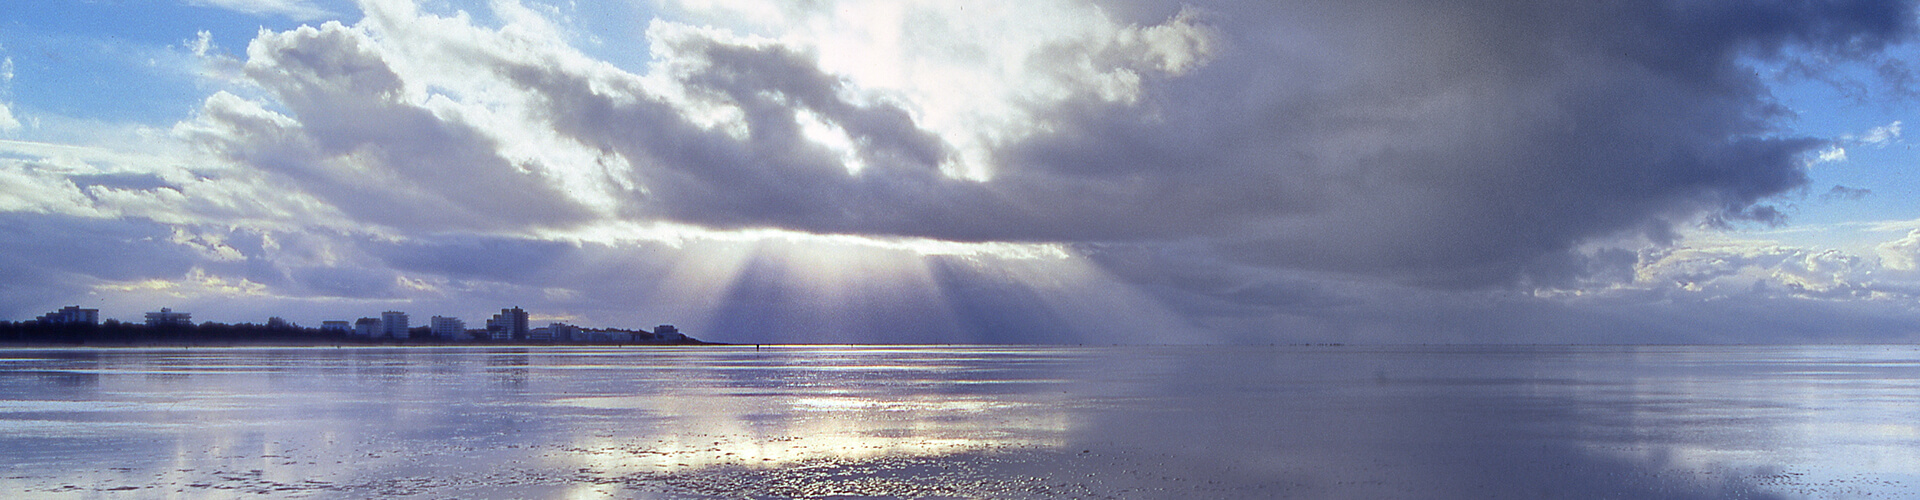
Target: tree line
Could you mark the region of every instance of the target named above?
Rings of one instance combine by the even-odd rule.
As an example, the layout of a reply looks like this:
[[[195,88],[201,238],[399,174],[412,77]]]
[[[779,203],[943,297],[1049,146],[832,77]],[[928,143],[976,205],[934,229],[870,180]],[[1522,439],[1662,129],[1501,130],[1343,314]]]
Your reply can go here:
[[[251,323],[229,324],[213,322],[185,325],[151,325],[107,319],[99,324],[43,324],[36,321],[0,322],[0,343],[11,344],[116,345],[169,344],[328,344],[434,343],[427,327],[412,328],[408,331],[414,339],[403,341],[386,338],[369,338],[335,330],[331,331],[283,324],[264,325]]]

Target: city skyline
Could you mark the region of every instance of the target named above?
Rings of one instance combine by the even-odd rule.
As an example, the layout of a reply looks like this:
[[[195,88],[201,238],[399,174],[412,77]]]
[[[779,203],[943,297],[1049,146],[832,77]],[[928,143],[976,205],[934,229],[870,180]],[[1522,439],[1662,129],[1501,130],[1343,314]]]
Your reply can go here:
[[[527,312],[519,307],[504,308],[480,329],[468,329],[460,318],[435,315],[426,323],[414,327],[409,313],[402,311],[383,311],[376,317],[361,317],[356,320],[323,320],[318,326],[302,325],[279,316],[268,317],[263,323],[194,322],[190,311],[178,311],[168,307],[144,313],[144,321],[130,322],[111,317],[102,319],[97,309],[67,306],[28,321],[0,320],[0,330],[5,330],[6,342],[55,345],[66,344],[132,345],[206,342],[243,344],[253,342],[276,345],[287,343],[357,341],[439,344],[476,342],[531,344],[706,344],[681,332],[673,324],[660,324],[651,329],[576,325],[557,321],[530,329]],[[211,334],[193,333],[211,329]]]
[[[35,322],[43,324],[88,324],[99,325],[109,320],[127,323],[181,322],[185,324],[196,324],[190,321],[192,312],[176,310],[170,307],[162,307],[157,311],[143,312],[143,321],[129,321],[114,317],[101,315],[98,309],[90,309],[75,305],[69,305],[31,319],[0,318],[0,320],[21,323]],[[270,325],[277,321],[284,321],[290,326],[310,328],[321,328],[327,323],[351,323],[351,319],[329,318],[303,325],[297,321],[287,320],[284,316],[274,315],[264,319],[257,324]],[[404,311],[386,311],[377,314],[378,317],[363,316],[381,321],[383,334],[391,333],[386,325],[394,318],[399,318],[399,325],[411,325],[411,313]],[[459,330],[466,331],[463,318],[456,316],[432,315],[431,322],[402,328],[433,328],[443,325],[460,325]],[[518,306],[500,309],[503,314],[511,310],[521,315],[521,324],[545,320],[524,310]],[[239,321],[235,324],[255,323],[251,321]],[[616,326],[591,328],[629,328]],[[550,324],[568,324],[556,320]]]
[[[539,321],[610,325],[674,323],[719,343],[1728,343],[1920,341],[1920,161],[1904,131],[1920,94],[1915,3],[1907,1],[1777,2],[1753,5],[1652,0],[1575,4],[1378,0],[1351,2],[1048,0],[995,5],[907,1],[196,0],[131,2],[32,1],[0,14],[0,318],[28,318],[71,304],[127,319],[163,304],[220,323],[274,317],[315,325],[343,311],[422,311],[480,322],[502,304],[521,304]]]

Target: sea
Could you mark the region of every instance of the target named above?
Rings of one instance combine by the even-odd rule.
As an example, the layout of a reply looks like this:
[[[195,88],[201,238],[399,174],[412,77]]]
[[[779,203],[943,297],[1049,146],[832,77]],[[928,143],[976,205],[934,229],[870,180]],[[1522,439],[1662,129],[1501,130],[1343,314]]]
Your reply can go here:
[[[0,498],[532,498],[536,499],[1099,498],[1145,499],[1392,498],[1920,498],[1920,347],[1908,345],[1786,346],[1313,346],[714,346],[25,348],[0,350]]]

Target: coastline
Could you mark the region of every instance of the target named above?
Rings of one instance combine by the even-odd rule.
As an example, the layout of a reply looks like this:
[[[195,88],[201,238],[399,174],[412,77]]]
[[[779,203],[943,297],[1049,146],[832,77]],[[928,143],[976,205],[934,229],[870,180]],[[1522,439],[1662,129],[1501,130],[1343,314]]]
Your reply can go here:
[[[180,341],[130,342],[96,341],[74,342],[0,342],[0,349],[91,348],[181,348],[204,347],[212,348],[229,347],[418,347],[426,348],[431,347],[667,347],[690,346],[727,346],[736,344],[703,341],[691,338],[682,340],[655,342],[436,342],[313,342],[291,341],[208,341],[202,342]]]

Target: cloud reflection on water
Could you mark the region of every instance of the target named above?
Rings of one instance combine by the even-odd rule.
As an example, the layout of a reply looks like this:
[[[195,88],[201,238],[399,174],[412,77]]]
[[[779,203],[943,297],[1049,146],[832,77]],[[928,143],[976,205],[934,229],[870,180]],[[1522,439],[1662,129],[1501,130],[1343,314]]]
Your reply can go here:
[[[1256,498],[1822,497],[1858,493],[1913,494],[1920,481],[1916,351],[1907,347],[1137,347],[701,348],[411,348],[18,350],[1,353],[0,448],[11,456],[0,490],[49,497],[216,495],[233,490],[269,496],[363,497],[370,495],[687,498],[848,494],[1014,498],[1077,496]]]

